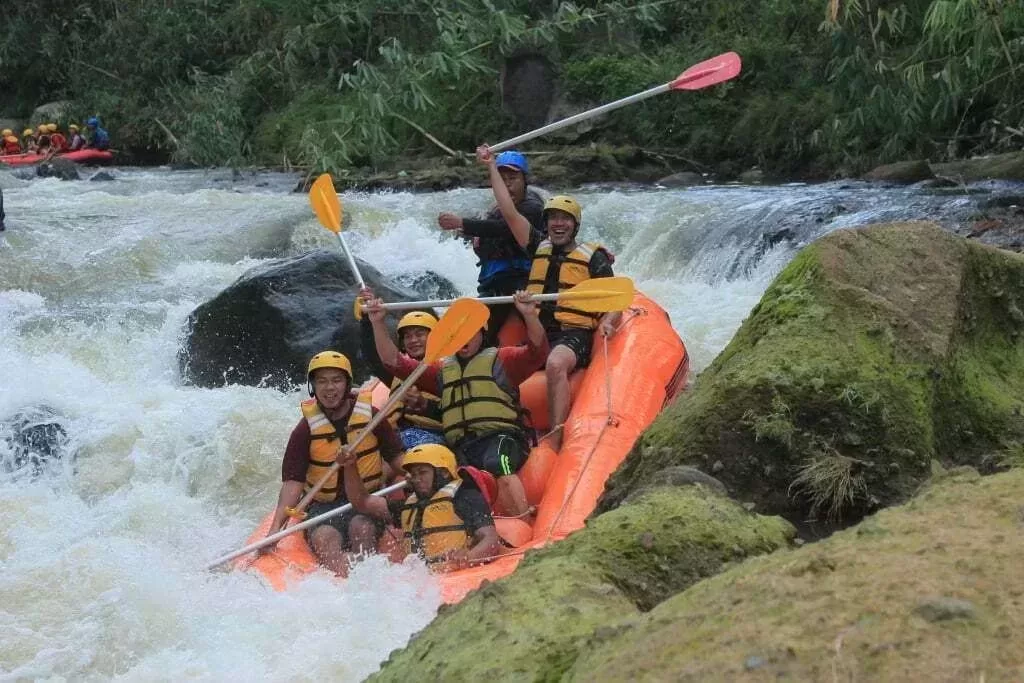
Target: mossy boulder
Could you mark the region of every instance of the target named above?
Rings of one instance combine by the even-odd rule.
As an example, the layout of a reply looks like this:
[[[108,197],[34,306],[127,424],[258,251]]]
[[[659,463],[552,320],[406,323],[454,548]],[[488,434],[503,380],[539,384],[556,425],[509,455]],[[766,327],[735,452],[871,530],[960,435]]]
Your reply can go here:
[[[696,381],[693,389],[663,412],[637,443],[626,462],[611,479],[598,510],[611,509],[667,467],[690,464],[716,476],[740,499],[754,502],[759,511],[800,520],[816,517],[849,524],[875,509],[907,500],[930,474],[930,462],[971,465],[990,473],[1000,468],[1003,456],[1024,442],[1024,257],[954,237],[931,223],[901,223],[835,232],[804,249],[774,281],[728,346]]]
[[[864,177],[869,180],[897,183],[908,184],[933,178],[934,174],[927,160],[912,160],[879,166],[866,173]]]
[[[984,478],[970,470],[950,473],[903,507],[886,510],[852,528],[798,550],[757,558],[700,583],[639,616],[598,632],[578,654],[571,668],[559,678],[568,681],[898,681],[1019,681],[1024,670],[1024,650],[1017,641],[1024,630],[1024,507],[1024,469]]]
[[[404,650],[394,652],[374,681],[430,680],[552,680],[572,665],[578,649],[601,628],[649,609],[670,596],[744,558],[785,547],[794,534],[793,528],[781,518],[768,518],[749,513],[733,501],[702,486],[655,488],[627,505],[591,521],[585,529],[548,548],[529,554],[512,576],[479,589],[454,608],[444,608],[434,622],[416,636]]]
[[[936,175],[955,179],[962,182],[995,179],[1024,180],[1024,152],[1010,152],[1002,154],[967,159],[932,165]]]

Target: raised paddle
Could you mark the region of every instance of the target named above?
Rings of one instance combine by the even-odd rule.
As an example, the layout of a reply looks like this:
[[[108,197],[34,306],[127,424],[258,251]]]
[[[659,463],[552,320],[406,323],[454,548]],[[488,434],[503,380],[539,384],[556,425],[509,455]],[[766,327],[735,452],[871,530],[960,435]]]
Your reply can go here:
[[[692,66],[671,81],[644,91],[583,112],[490,146],[490,150],[495,153],[543,135],[642,100],[672,90],[699,90],[732,79],[741,72],[741,58],[734,52],[728,52]]]
[[[310,189],[309,197],[313,209],[321,225],[332,232],[337,236],[348,262],[350,268],[357,279],[360,289],[365,289],[366,286],[364,280],[341,232],[342,228],[342,210],[341,203],[336,192],[330,175],[325,173],[319,176]]]
[[[275,543],[282,538],[296,532],[316,525],[327,519],[346,512],[352,508],[352,504],[348,503],[309,519],[286,528],[274,534],[221,557],[206,565],[204,569],[209,570],[236,558]],[[406,486],[407,482],[403,480],[382,489],[375,491],[370,495],[383,496],[400,489]]]
[[[349,451],[354,450],[372,431],[380,422],[388,417],[398,402],[432,363],[446,356],[453,355],[468,342],[483,328],[489,317],[489,311],[486,306],[473,299],[466,298],[457,300],[448,309],[428,336],[426,352],[416,369],[392,392],[388,400],[352,442],[345,447]],[[289,508],[287,512],[292,517],[300,517],[304,515],[303,511],[335,472],[341,467],[335,461],[324,476],[303,498],[294,508]]]
[[[532,295],[529,300],[538,302],[553,301],[572,301],[574,309],[587,312],[600,312],[623,311],[631,305],[635,294],[634,283],[629,277],[620,277],[595,278],[586,280],[569,290],[558,293]],[[443,307],[451,305],[455,300],[428,300],[420,301],[387,303],[382,306],[385,310],[406,310],[433,307]],[[494,296],[473,299],[483,304],[505,304],[514,302],[514,296]],[[355,310],[356,318],[361,320],[365,306],[357,299]]]

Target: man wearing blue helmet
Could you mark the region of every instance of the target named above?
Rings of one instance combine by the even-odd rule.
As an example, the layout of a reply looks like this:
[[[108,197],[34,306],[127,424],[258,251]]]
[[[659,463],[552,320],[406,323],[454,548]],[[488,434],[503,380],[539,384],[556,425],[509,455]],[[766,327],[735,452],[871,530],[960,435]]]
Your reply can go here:
[[[100,120],[94,116],[87,120],[86,125],[90,133],[88,148],[103,150],[107,150],[110,146],[110,139],[109,134],[105,129],[100,126]]]
[[[516,151],[506,151],[496,156],[496,164],[502,181],[510,194],[518,212],[527,219],[529,225],[524,228],[511,229],[496,204],[483,219],[466,218],[447,212],[439,214],[438,223],[444,230],[457,230],[461,236],[472,239],[475,252],[479,258],[480,275],[478,281],[479,296],[507,296],[525,288],[534,252],[544,235],[543,208],[544,201],[540,195],[527,187],[528,163],[524,155]],[[492,306],[487,339],[488,344],[496,344],[497,334],[505,320],[514,309],[513,304]]]

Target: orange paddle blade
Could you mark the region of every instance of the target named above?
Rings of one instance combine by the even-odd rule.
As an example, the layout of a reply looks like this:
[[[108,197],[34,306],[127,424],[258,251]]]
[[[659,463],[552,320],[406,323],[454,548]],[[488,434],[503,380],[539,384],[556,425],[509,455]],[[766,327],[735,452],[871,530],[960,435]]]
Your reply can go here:
[[[457,300],[449,307],[436,326],[429,334],[425,356],[422,362],[431,363],[443,357],[453,355],[483,329],[489,317],[489,310],[486,305],[472,298],[463,298]]]
[[[340,200],[336,192],[330,175],[325,173],[319,176],[310,189],[309,197],[313,209],[321,225],[336,234],[340,232],[342,224],[342,209]]]

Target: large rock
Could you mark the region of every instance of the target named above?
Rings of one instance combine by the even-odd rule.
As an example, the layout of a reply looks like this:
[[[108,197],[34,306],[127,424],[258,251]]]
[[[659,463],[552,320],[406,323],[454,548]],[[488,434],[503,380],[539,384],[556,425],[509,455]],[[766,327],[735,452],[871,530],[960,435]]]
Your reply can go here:
[[[879,166],[865,174],[864,179],[903,184],[909,184],[930,179],[935,176],[927,160],[913,160]]]
[[[72,113],[74,106],[72,102],[66,101],[54,101],[38,106],[33,112],[30,118],[30,126],[34,128],[43,123],[64,123]]]
[[[734,502],[702,486],[664,487],[651,490],[629,504],[589,522],[587,528],[548,548],[529,554],[512,576],[479,589],[454,608],[446,609],[403,650],[393,654],[374,681],[432,680],[554,680],[571,665],[578,651],[603,627],[648,610],[670,596],[740,560],[787,546],[794,529],[783,520],[752,515]]]
[[[66,430],[63,424],[64,418],[49,406],[40,405],[27,407],[0,421],[0,440],[7,447],[0,451],[0,472],[10,473],[25,470],[33,477],[42,474],[48,466],[68,456],[69,450],[69,442]]]
[[[80,178],[77,164],[64,158],[56,157],[40,164],[36,168],[36,173],[38,177],[54,177],[64,180],[79,180]]]
[[[962,182],[993,179],[1024,180],[1024,152],[1011,152],[1003,154],[944,163],[932,164],[937,175]]]
[[[929,223],[904,223],[835,232],[804,249],[774,281],[728,346],[696,381],[693,389],[661,414],[610,481],[598,509],[609,510],[668,466],[691,465],[716,476],[739,498],[756,503],[758,510],[799,520],[818,519],[846,524],[877,508],[905,501],[930,474],[930,461],[972,465],[990,473],[1001,465],[992,454],[1013,451],[1024,439],[1024,257],[960,239]]]
[[[340,251],[324,249],[252,269],[213,299],[203,304],[190,314],[188,336],[178,358],[182,374],[187,382],[206,387],[215,387],[230,383],[284,387],[304,383],[307,363],[312,355],[324,349],[334,349],[344,353],[353,361],[356,380],[367,379],[366,365],[360,362],[360,331],[352,311],[358,286]],[[425,299],[420,293],[388,281],[374,268],[360,261],[359,268],[367,284],[387,301]]]
[[[904,507],[884,511],[855,527],[797,551],[756,559],[700,583],[640,616],[619,621],[597,631],[559,679],[563,681],[1019,681],[1024,670],[1024,652],[1016,636],[1024,631],[1024,545],[1023,470],[1018,470],[981,479],[976,472],[951,473]],[[504,661],[499,649],[494,658]]]
[[[501,72],[502,107],[515,118],[518,130],[532,130],[540,127],[548,122],[548,115],[554,101],[557,83],[555,67],[546,55],[528,51],[511,55],[505,60]]]

